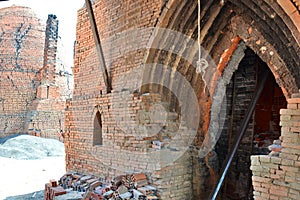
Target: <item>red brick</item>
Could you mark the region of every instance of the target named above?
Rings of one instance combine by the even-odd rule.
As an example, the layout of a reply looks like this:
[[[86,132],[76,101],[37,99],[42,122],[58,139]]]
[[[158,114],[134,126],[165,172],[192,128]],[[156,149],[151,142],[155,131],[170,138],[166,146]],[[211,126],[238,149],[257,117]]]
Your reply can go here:
[[[298,104],[299,103],[300,105],[300,98],[292,98],[287,100],[288,104]]]
[[[288,194],[288,190],[286,189],[281,188],[279,189],[272,189],[271,187],[270,192],[270,194],[278,196],[286,197]]]
[[[0,23],[2,31],[4,34],[1,38],[1,56],[2,64],[1,74],[2,80],[5,76],[5,80],[0,82],[0,95],[3,100],[0,106],[0,128],[5,130],[4,136],[17,133],[27,133],[43,137],[47,137],[58,138],[57,134],[64,128],[64,102],[63,98],[64,92],[60,92],[61,86],[61,77],[53,81],[53,76],[48,74],[56,74],[56,70],[59,71],[61,66],[57,67],[56,55],[60,55],[57,49],[57,39],[48,44],[44,42],[50,39],[51,31],[44,30],[51,24],[44,26],[30,8],[19,6],[13,6],[0,9]],[[22,38],[17,45],[15,38],[16,36]],[[49,68],[47,76],[44,72],[45,68]],[[54,22],[51,29],[58,28]],[[17,50],[21,53],[16,54]],[[53,18],[49,17],[52,22]],[[47,62],[47,66],[43,65]],[[47,99],[47,96],[52,99]]]
[[[286,109],[281,109],[280,112],[281,115],[294,115],[299,116],[300,114],[300,110],[296,110]]]
[[[287,109],[298,109],[298,103],[292,103],[294,104],[289,103],[287,106]]]

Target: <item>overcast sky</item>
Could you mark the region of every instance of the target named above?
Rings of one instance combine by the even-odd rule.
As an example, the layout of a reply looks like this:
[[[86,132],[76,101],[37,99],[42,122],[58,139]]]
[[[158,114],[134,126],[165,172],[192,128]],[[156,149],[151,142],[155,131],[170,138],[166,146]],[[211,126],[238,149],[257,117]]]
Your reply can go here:
[[[21,5],[31,7],[40,19],[45,23],[49,14],[54,14],[58,17],[59,23],[59,35],[61,36],[62,40],[65,50],[66,60],[66,64],[73,66],[73,43],[74,45],[76,31],[75,30],[77,19],[77,10],[83,6],[85,2],[84,0],[10,0],[6,2],[0,2],[0,8],[6,7],[10,6],[14,4],[17,5]]]

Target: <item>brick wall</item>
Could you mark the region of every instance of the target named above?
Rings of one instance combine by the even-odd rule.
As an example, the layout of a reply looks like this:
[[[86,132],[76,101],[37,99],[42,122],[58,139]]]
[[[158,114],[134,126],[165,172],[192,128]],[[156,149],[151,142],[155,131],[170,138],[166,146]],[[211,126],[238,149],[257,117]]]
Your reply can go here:
[[[252,179],[254,190],[254,198],[258,200],[261,199],[299,199],[300,193],[300,147],[299,149],[300,141],[299,129],[300,109],[300,95],[295,93],[288,101],[287,109],[281,109],[280,113],[281,117],[280,118],[281,131],[282,149],[278,157],[266,155],[264,156],[251,156],[251,169],[253,174]]]
[[[174,121],[174,114],[171,112],[167,114],[167,119],[166,126],[158,134],[152,135],[151,128],[154,122],[150,122],[149,119],[150,112],[145,111],[145,107],[153,105],[153,98],[157,99],[157,95],[144,96],[140,97],[131,95],[127,91],[116,93],[90,98],[88,102],[85,99],[73,98],[67,107],[66,114],[66,137],[65,144],[67,153],[66,158],[67,169],[87,174],[95,174],[99,176],[106,176],[106,178],[110,178],[130,172],[146,172],[149,176],[153,185],[156,185],[159,193],[162,199],[182,199],[186,197],[192,198],[192,174],[191,155],[189,151],[184,152],[180,151],[166,150],[162,152],[153,145],[153,141],[158,141],[162,138],[170,137],[178,127]],[[100,111],[102,122],[103,145],[99,146],[93,144],[94,114]],[[116,104],[121,104],[124,99],[128,100],[129,95],[131,107],[127,107],[133,120],[129,121],[126,108],[121,107],[117,108],[113,106]],[[182,126],[180,132],[188,137],[190,131]],[[149,126],[149,130],[135,127],[135,122],[142,126]],[[175,157],[174,162],[166,163],[167,157],[171,158]],[[123,121],[117,121],[113,112],[117,112],[117,117]],[[118,99],[117,101],[112,99],[112,95]],[[161,124],[160,120],[154,123]],[[95,107],[90,105],[98,105]]]
[[[58,45],[59,37],[58,33],[59,21],[55,15],[49,14],[46,22],[44,55],[43,56],[43,65],[38,75],[40,83],[39,84],[36,91],[37,92],[36,97],[32,102],[30,109],[28,111],[27,116],[28,128],[29,134],[50,138],[59,138],[64,128],[64,111],[66,98],[68,98],[68,90],[66,90],[68,82],[64,81],[69,78],[61,63],[57,62],[57,58],[60,53],[58,50]]]
[[[167,143],[172,137],[172,133],[177,130],[183,137],[189,137],[190,130],[184,126],[178,130],[178,123],[179,113],[170,110],[169,102],[165,102],[159,94],[150,93],[142,94],[126,87],[142,78],[139,74],[126,75],[127,72],[143,63],[146,51],[142,49],[137,50],[126,44],[134,41],[126,41],[130,35],[121,35],[122,31],[127,31],[131,29],[153,27],[157,21],[163,1],[159,0],[151,1],[95,1],[94,6],[94,11],[103,46],[104,55],[112,82],[113,91],[107,95],[99,66],[97,54],[95,50],[93,37],[85,8],[78,10],[77,36],[75,50],[74,85],[73,97],[67,104],[65,126],[66,136],[65,141],[67,170],[80,172],[86,174],[93,174],[110,178],[130,172],[146,172],[152,183],[157,186],[159,194],[162,199],[192,199],[192,175],[191,154],[189,150],[179,151],[175,149],[169,149],[159,150],[160,146],[153,144],[154,141]],[[103,145],[93,145],[94,124],[98,111],[101,117]],[[136,35],[136,40],[146,43],[139,45],[144,46],[149,40],[151,32],[145,32],[145,34]],[[154,114],[162,112],[158,118],[150,118]],[[162,129],[158,130],[152,130],[156,123]],[[174,162],[166,163],[167,159],[175,157]],[[114,37],[114,41],[108,42],[109,36]]]
[[[36,75],[38,71],[43,65],[44,43],[45,34],[44,33],[45,29],[30,8],[16,7],[4,8],[0,10],[1,19],[0,21],[2,29],[1,34],[0,50],[1,58],[1,70],[0,79],[1,83],[0,90],[2,105],[0,113],[1,120],[0,131],[1,135],[13,133],[22,133],[27,132],[26,122],[27,112],[33,99],[36,97],[36,89],[39,82]]]
[[[138,73],[126,73],[148,62],[168,64],[191,82],[197,94],[202,113],[206,118],[200,120],[199,141],[200,145],[209,124],[210,105],[213,100],[214,82],[219,79],[218,72],[205,74],[209,76],[207,84],[212,86],[209,90],[211,97],[203,92],[205,85],[200,75],[195,75],[195,70],[193,66],[171,52],[177,46],[191,57],[196,57],[198,46],[189,51],[186,45],[179,42],[175,46],[173,42],[180,39],[167,34],[152,38],[153,31],[136,34],[132,36],[128,30],[151,27],[163,27],[174,30],[178,30],[192,38],[196,38],[197,16],[197,3],[192,1],[167,1],[159,0],[149,1],[137,0],[114,1],[95,0],[93,6],[96,20],[104,52],[104,56],[112,84],[112,92],[107,94],[100,67],[88,16],[85,8],[80,9],[78,13],[77,32],[75,50],[74,83],[73,98],[69,100],[67,104],[65,124],[66,138],[65,142],[67,170],[88,174],[95,174],[99,176],[113,177],[122,174],[127,171],[146,171],[153,182],[159,189],[159,193],[163,199],[192,199],[191,193],[207,193],[207,190],[201,191],[203,185],[211,188],[218,175],[211,173],[210,165],[216,165],[217,157],[204,158],[199,161],[198,156],[193,152],[187,151],[184,157],[180,157],[172,165],[164,167],[163,159],[159,160],[158,165],[154,165],[147,155],[157,151],[151,143],[155,140],[163,140],[159,134],[149,138],[147,122],[139,119],[147,116],[144,105],[149,101],[139,89],[127,87],[147,76],[150,77],[156,75],[151,71],[147,71],[142,78]],[[212,4],[205,5],[208,10],[204,15],[203,26],[207,26],[207,35],[204,39],[204,47],[208,47],[212,54],[216,54],[215,61],[219,60],[222,53],[230,44],[232,39],[242,34],[242,39],[261,56],[273,71],[277,80],[285,90],[285,94],[289,95],[290,91],[295,89],[294,79],[289,79],[290,72],[285,73],[281,60],[270,44],[270,57],[269,51],[262,56],[259,50],[266,42],[255,27],[264,28],[261,18],[251,19],[252,11],[248,13],[249,26],[239,15],[244,14],[245,3],[235,2],[223,8],[227,13],[228,21],[224,20],[222,11],[217,15],[220,3],[217,1]],[[249,73],[250,87],[244,86],[239,87],[240,91],[239,101],[245,106],[249,101],[256,77],[252,69],[244,69]],[[247,140],[244,144],[243,150],[247,148],[247,156],[240,150],[240,159],[247,168],[241,173],[237,162],[235,171],[237,175],[242,174],[238,180],[247,182],[243,175],[249,172],[249,145],[251,141]],[[152,92],[158,90],[163,97],[164,87],[152,85],[144,90],[149,93],[150,103],[157,103],[156,97]],[[102,145],[93,145],[94,138],[100,138],[95,133],[99,134],[99,124],[102,125]],[[149,39],[153,39],[149,43],[155,46],[148,51],[144,49],[136,49],[134,45],[147,46]],[[159,100],[164,109],[168,113],[176,112],[180,116],[180,109],[168,110],[163,101]],[[236,120],[238,123],[246,112],[246,108],[241,108]],[[169,52],[154,47],[166,42]],[[161,83],[168,74],[161,69]],[[185,88],[180,85],[177,89],[184,93]],[[248,134],[252,133],[253,125],[252,121]],[[146,129],[139,129],[139,125],[146,125]],[[184,135],[188,135],[189,129],[183,131]],[[241,73],[239,78],[242,84],[243,74]],[[99,123],[95,126],[94,121],[101,119]],[[193,178],[188,174],[191,170],[194,176]],[[214,51],[216,47],[220,47],[220,51]],[[250,1],[250,8],[255,2]],[[235,42],[237,46],[241,38]],[[215,13],[212,19],[210,13]],[[221,23],[224,29],[219,29]],[[225,66],[230,57],[227,61],[223,60]],[[168,41],[170,37],[172,41]],[[272,69],[276,66],[276,70]]]
[[[63,129],[64,117],[64,102],[66,98],[65,91],[61,89],[66,87],[66,81],[57,81],[58,78],[66,80],[66,77],[57,75],[57,68],[56,55],[60,53],[57,50],[57,37],[58,21],[50,14],[47,25],[40,21],[29,7],[13,6],[11,7],[0,9],[0,22],[1,26],[0,43],[0,53],[1,57],[0,72],[0,99],[1,103],[0,114],[0,137],[17,133],[28,133],[48,137],[57,137],[57,132]],[[43,75],[47,67],[48,74],[55,75],[56,79],[53,77],[51,84]]]

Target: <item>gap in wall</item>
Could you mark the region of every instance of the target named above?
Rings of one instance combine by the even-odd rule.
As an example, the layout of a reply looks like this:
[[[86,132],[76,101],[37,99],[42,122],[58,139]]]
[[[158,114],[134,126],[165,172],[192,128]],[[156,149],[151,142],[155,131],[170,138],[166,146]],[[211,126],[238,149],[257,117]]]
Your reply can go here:
[[[283,92],[276,82],[274,77],[268,67],[252,50],[247,48],[244,57],[240,63],[238,69],[233,75],[231,80],[226,89],[226,104],[227,113],[224,126],[219,140],[216,146],[215,151],[217,152],[220,169],[219,173],[221,173],[222,166],[226,165],[226,159],[229,155],[230,150],[232,149],[240,130],[242,122],[246,114],[249,105],[254,94],[260,72],[267,68],[269,71],[269,76],[264,86],[264,88],[256,105],[255,110],[248,125],[248,127],[236,153],[223,185],[222,192],[222,199],[252,199],[252,184],[251,179],[252,175],[250,169],[250,156],[253,155],[269,154],[268,146],[272,144],[273,140],[278,139],[280,135],[280,125],[279,127],[280,116],[279,112],[281,108],[286,108],[287,104]]]

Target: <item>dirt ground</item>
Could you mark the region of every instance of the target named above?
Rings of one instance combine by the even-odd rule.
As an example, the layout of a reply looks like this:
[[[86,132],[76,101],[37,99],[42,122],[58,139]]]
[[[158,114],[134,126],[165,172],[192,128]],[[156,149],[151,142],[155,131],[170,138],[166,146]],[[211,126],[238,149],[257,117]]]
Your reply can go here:
[[[64,147],[62,143],[56,140],[46,139],[25,135],[17,136],[8,138],[0,139],[0,175],[1,179],[0,184],[0,200],[5,199],[11,200],[26,199],[42,199],[44,186],[50,179],[54,179],[58,180],[65,172],[65,168]],[[17,196],[27,194],[27,196]]]

